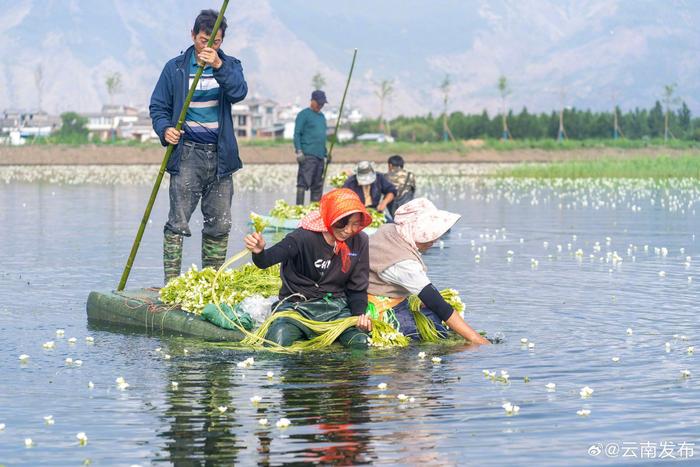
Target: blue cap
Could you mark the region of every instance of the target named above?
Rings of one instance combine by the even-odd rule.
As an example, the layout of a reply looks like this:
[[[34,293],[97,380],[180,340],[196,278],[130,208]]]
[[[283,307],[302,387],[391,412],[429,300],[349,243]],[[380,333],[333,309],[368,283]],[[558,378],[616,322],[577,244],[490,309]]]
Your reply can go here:
[[[327,103],[326,95],[325,95],[324,91],[320,90],[314,90],[311,95],[311,99],[315,101],[319,104],[323,104]]]

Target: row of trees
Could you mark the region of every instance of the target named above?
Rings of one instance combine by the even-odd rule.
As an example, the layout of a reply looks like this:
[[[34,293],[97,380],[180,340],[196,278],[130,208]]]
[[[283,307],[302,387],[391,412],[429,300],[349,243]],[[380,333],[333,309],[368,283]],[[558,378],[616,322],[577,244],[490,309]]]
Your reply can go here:
[[[518,114],[508,109],[507,101],[512,92],[506,76],[499,76],[496,87],[501,99],[501,105],[498,114],[492,116],[485,110],[480,114],[465,114],[459,111],[448,113],[451,84],[450,78],[447,74],[438,87],[442,97],[442,111],[439,116],[399,117],[389,120],[385,118],[385,111],[394,94],[394,80],[382,80],[375,83],[379,114],[376,119],[368,119],[351,126],[355,134],[380,132],[391,135],[399,141],[420,142],[431,142],[450,139],[560,139],[607,139],[612,138],[645,139],[671,138],[700,141],[700,118],[693,119],[688,105],[676,96],[676,84],[664,85],[662,100],[649,109],[636,109],[622,113],[618,106],[610,112],[595,112],[573,108],[563,108],[564,93],[562,89],[562,109],[548,113],[531,113],[524,107]],[[319,71],[311,80],[312,89],[322,89],[327,81]]]
[[[577,140],[588,139],[609,139],[615,137],[615,116],[613,112],[595,112],[573,108],[551,113],[530,113],[525,107],[517,114],[511,110],[506,115],[508,137],[518,139],[558,139],[562,119],[566,137]],[[390,121],[387,126],[391,128],[391,135],[400,141],[431,142],[443,140],[446,129],[455,139],[498,139],[504,137],[504,114],[491,115],[485,110],[480,114],[465,114],[461,112],[454,112],[437,116],[432,115],[413,117],[398,117]],[[666,112],[661,103],[657,101],[651,109],[635,109],[624,113],[616,108],[618,136],[630,139],[657,138],[664,138],[667,126],[669,136],[679,139],[700,141],[700,118],[693,118],[687,105],[683,102],[678,110]],[[380,132],[383,126],[380,118],[361,121],[351,127],[355,135],[370,132]]]

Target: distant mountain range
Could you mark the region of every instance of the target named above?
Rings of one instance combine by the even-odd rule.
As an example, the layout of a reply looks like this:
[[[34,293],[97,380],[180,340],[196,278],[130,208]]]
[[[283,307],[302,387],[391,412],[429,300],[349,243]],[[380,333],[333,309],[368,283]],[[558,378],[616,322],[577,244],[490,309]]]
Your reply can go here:
[[[485,108],[494,113],[501,107],[496,84],[501,73],[507,77],[512,89],[508,104],[518,110],[525,105],[532,111],[548,111],[563,105],[600,110],[610,108],[616,101],[623,109],[652,106],[662,95],[664,84],[677,83],[677,93],[697,116],[700,111],[700,2],[679,0],[656,1],[642,0],[500,0],[463,0],[432,2],[416,0],[332,0],[231,0],[228,13],[229,27],[223,49],[242,60],[251,95],[270,97],[281,103],[306,103],[311,90],[311,76],[320,71],[327,80],[326,90],[331,102],[339,102],[354,46],[359,49],[357,66],[350,91],[350,104],[373,116],[378,113],[377,83],[384,79],[394,79],[394,92],[386,107],[389,116],[442,112],[442,96],[438,86],[448,74],[451,80],[449,109],[476,113]],[[2,0],[0,11],[0,108],[36,108],[39,104],[51,113],[73,110],[93,112],[109,101],[104,78],[112,72],[121,72],[124,90],[113,101],[145,107],[163,64],[190,44],[189,32],[199,8],[218,8],[218,2],[163,0],[148,2],[136,0]]]

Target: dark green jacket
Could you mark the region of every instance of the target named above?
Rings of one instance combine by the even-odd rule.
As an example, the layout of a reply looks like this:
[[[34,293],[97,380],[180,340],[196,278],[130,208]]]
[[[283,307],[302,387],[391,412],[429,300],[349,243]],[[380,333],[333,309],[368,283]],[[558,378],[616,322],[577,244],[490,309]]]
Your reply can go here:
[[[324,114],[320,112],[315,112],[308,107],[297,114],[295,123],[294,140],[295,151],[301,150],[304,155],[310,155],[323,159],[326,155],[326,140],[327,126]]]

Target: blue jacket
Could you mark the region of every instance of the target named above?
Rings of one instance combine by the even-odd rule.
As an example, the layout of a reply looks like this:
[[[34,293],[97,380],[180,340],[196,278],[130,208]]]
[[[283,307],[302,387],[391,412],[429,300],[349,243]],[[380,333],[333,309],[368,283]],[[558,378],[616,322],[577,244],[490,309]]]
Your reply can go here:
[[[218,50],[218,54],[224,64],[217,70],[213,70],[213,75],[220,87],[219,126],[217,149],[218,158],[217,177],[224,177],[240,169],[242,165],[233,126],[231,105],[243,100],[247,93],[247,86],[239,60]],[[184,53],[167,62],[152,94],[149,108],[154,130],[159,137],[163,146],[168,145],[164,138],[164,132],[169,127],[175,127],[189,89],[189,64],[195,46],[190,46]],[[171,174],[178,175],[183,144],[182,138],[171,154],[167,166],[167,171]]]

